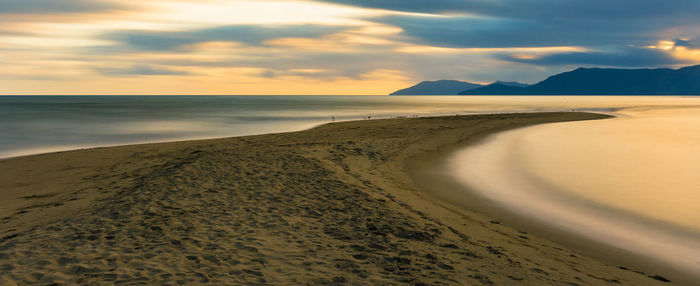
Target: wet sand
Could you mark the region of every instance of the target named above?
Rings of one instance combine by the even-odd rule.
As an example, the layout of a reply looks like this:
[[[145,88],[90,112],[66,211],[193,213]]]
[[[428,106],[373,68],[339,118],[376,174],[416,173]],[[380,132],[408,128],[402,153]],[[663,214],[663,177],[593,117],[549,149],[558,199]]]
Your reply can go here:
[[[125,146],[72,151],[0,160],[0,285],[89,284],[151,285],[156,284],[265,284],[274,285],[319,284],[379,285],[390,284],[427,285],[663,285],[657,273],[648,273],[589,256],[462,207],[437,198],[425,190],[426,181],[416,182],[412,174],[425,158],[438,158],[455,146],[464,146],[494,132],[540,123],[607,118],[603,115],[582,113],[531,113],[360,121],[329,124],[305,131],[220,139]]]

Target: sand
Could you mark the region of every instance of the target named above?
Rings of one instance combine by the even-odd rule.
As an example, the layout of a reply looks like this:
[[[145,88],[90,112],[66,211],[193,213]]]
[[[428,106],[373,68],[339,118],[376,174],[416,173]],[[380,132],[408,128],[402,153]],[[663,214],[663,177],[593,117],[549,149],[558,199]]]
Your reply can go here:
[[[602,115],[583,113],[533,113],[355,121],[329,124],[299,132],[207,140],[137,145],[63,152],[0,160],[0,285],[88,284],[151,285],[155,284],[276,285],[316,284],[349,285],[618,285],[648,285],[667,284],[642,271],[593,258],[485,215],[446,201],[425,190],[425,177],[418,183],[414,175],[422,160],[443,156],[447,149],[472,143],[494,132],[540,123],[606,118]]]

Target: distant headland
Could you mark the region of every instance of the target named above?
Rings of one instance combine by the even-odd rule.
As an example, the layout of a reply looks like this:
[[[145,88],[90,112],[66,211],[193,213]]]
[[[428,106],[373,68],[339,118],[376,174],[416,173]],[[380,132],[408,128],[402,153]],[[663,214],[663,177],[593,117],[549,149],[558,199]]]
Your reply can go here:
[[[662,68],[654,69],[624,69],[602,68],[579,68],[575,70],[554,75],[534,85],[499,81],[487,85],[483,85],[453,80],[425,81],[411,87],[394,92],[389,95],[700,95],[700,65],[696,65],[677,69]],[[456,92],[459,87],[465,88]]]

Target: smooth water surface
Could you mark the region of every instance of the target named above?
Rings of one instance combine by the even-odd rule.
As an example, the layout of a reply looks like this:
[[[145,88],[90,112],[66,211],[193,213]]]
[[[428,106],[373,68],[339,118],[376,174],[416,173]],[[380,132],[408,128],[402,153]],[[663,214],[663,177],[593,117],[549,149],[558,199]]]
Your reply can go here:
[[[626,106],[685,105],[697,103],[697,99],[678,97],[568,97],[546,96],[541,97],[443,96],[413,96],[405,97],[373,96],[0,96],[0,158],[65,150],[114,145],[223,137],[299,130],[330,122],[332,115],[338,120],[360,120],[365,117],[384,118],[399,116],[488,113],[495,112],[563,111],[574,109],[594,111],[610,111]]]
[[[568,110],[570,98],[562,97],[483,97],[427,96],[395,97],[383,96],[0,96],[0,158],[64,150],[114,145],[223,137],[299,130],[330,122],[333,115],[337,120],[360,120],[365,117],[382,118],[401,116],[553,110]],[[581,97],[578,103],[587,106],[595,106],[595,100]]]
[[[690,100],[688,104],[672,105],[619,107],[614,113],[618,118],[604,120],[558,123],[535,126],[497,134],[488,139],[481,145],[459,151],[448,163],[454,177],[479,195],[487,198],[513,212],[536,219],[558,228],[661,261],[685,272],[700,274],[700,109]]]
[[[470,112],[470,105],[454,105],[450,98],[402,98],[355,96],[110,96],[0,96],[0,158],[64,150],[113,145],[236,136],[300,130],[331,121],[331,115],[337,120],[358,120],[364,117],[383,118],[394,116],[412,116],[416,114],[442,114],[456,112]]]

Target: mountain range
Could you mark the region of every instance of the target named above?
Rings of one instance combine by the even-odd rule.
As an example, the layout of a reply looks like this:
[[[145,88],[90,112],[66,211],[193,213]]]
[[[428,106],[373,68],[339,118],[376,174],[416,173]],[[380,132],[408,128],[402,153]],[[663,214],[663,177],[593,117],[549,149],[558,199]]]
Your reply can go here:
[[[456,95],[465,90],[472,90],[492,85],[498,85],[524,88],[530,85],[517,82],[513,82],[497,81],[489,85],[477,84],[463,81],[451,80],[438,80],[436,81],[424,81],[408,88],[402,89],[392,93],[389,95]]]
[[[446,82],[458,82],[467,87],[463,90],[450,94],[469,95],[700,95],[700,65],[675,69],[662,68],[656,69],[623,69],[601,68],[579,68],[575,70],[554,75],[534,85],[498,81],[488,85],[479,85],[466,82],[452,81]],[[428,85],[423,82],[415,86],[392,93],[392,95],[408,95],[401,92],[417,92],[410,95],[445,95],[454,89],[439,89],[440,85],[441,81],[435,81]],[[433,93],[432,87],[440,90],[442,93]],[[453,83],[450,87],[458,87]],[[413,89],[420,86],[421,88]]]
[[[424,81],[405,89],[401,89],[389,95],[455,95],[463,91],[482,87],[484,85],[460,81],[452,80],[439,80],[435,81]]]

